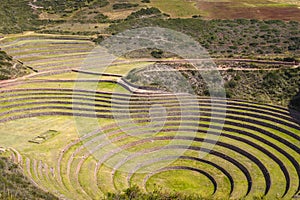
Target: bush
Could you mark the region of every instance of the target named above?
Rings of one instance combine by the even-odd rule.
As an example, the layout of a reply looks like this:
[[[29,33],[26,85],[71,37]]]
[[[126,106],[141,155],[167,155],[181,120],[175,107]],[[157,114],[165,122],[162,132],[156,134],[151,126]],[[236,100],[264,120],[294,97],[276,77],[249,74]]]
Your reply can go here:
[[[94,43],[99,44],[105,39],[104,36],[100,35],[96,38],[92,40],[94,41],[92,42],[96,42]]]
[[[237,84],[234,80],[230,80],[227,84],[226,86],[225,84],[225,87],[234,88],[238,85]]]
[[[39,20],[38,15],[33,12],[32,13],[32,8],[28,5],[28,1],[14,0],[15,1],[7,0],[1,0],[0,7],[0,33],[8,34],[11,33],[19,33],[25,31],[32,30],[36,30],[37,26],[41,25],[44,21]]]
[[[284,60],[282,61],[289,62],[296,62],[297,60],[293,57],[286,57],[282,59]]]
[[[96,21],[100,23],[104,23],[108,21],[108,16],[102,14],[102,13],[98,13],[100,14],[97,14],[94,18]]]
[[[288,22],[282,22],[285,26],[279,25],[277,21],[268,21],[268,25],[272,31],[268,32],[263,31],[264,26],[265,22],[254,20],[203,20],[200,18],[178,19],[156,17],[157,15],[143,15],[138,11],[125,20],[111,25],[107,30],[110,33],[116,33],[133,28],[150,27],[148,26],[167,28],[182,32],[192,37],[197,41],[211,53],[217,54],[217,56],[229,50],[234,50],[227,53],[229,53],[247,56],[259,53],[260,54],[272,54],[290,51],[291,55],[296,54],[300,47],[300,40],[297,36],[300,32],[295,30],[300,30],[300,24],[293,25]],[[141,11],[145,12],[146,8]],[[298,32],[295,34],[291,34],[294,32]],[[278,38],[275,41],[274,38]],[[278,34],[281,36],[276,36]]]
[[[154,17],[158,17],[162,16],[162,12],[158,9],[153,7],[149,8],[143,8],[137,11],[130,14],[127,18],[127,20],[135,19],[137,18]]]
[[[291,107],[294,109],[298,110],[299,112],[300,110],[300,88],[299,86],[299,91],[297,95],[293,97],[289,105]]]
[[[155,58],[162,58],[163,54],[163,51],[161,50],[155,50],[151,52],[151,55]]]

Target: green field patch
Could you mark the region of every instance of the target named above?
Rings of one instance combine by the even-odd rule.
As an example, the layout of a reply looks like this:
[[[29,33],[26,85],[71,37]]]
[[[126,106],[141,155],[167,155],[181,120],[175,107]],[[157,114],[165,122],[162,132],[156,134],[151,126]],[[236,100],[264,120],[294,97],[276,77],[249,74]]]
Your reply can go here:
[[[186,18],[191,17],[194,15],[201,15],[204,13],[198,9],[197,8],[195,5],[195,3],[190,1],[184,0],[163,0],[165,1],[157,0],[151,0],[151,1],[150,5],[159,9],[163,12],[170,15],[172,17],[177,18],[175,17]]]
[[[177,170],[173,171],[168,171],[162,172],[151,177],[147,183],[147,190],[152,191],[159,188],[163,188],[163,189],[168,191],[169,192],[178,192],[186,194],[197,194],[203,196],[210,196],[211,193],[212,195],[213,190],[213,186],[209,179],[203,175],[193,171],[181,170]]]
[[[104,71],[104,73],[108,73],[117,74],[125,75],[131,71],[132,70],[136,68],[142,68],[147,66],[153,64],[153,62],[133,62],[135,63],[125,64],[113,63],[113,64],[107,67]]]
[[[126,89],[121,86],[114,83],[104,82],[100,82],[99,84],[98,82],[97,89],[98,91],[111,92],[125,93],[129,94],[130,92]]]

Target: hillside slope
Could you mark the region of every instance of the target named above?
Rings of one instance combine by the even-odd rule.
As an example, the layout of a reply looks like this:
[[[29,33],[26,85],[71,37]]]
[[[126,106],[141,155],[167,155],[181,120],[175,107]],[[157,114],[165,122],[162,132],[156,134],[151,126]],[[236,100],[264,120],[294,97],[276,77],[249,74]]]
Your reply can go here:
[[[220,73],[224,81],[224,86],[226,90],[226,95],[228,98],[239,99],[264,103],[269,103],[277,105],[288,106],[291,100],[294,99],[292,104],[295,108],[299,103],[299,97],[296,97],[298,90],[300,79],[300,68],[283,68],[268,70],[267,68],[259,70],[250,70],[254,65],[249,66],[244,64],[245,70],[234,70],[239,67],[233,67],[228,70],[221,70]],[[164,90],[164,86],[169,84],[180,85],[181,79],[175,80],[169,80],[165,78],[159,78],[162,72],[154,70],[160,69],[163,70],[164,66],[175,67],[172,65],[158,64],[141,69],[131,71],[126,78],[135,85],[154,86]],[[199,71],[181,71],[182,76],[186,78],[187,82],[192,86],[194,92],[191,92],[201,96],[210,96],[207,85],[202,76],[206,73]],[[177,67],[183,67],[180,63]],[[169,81],[172,83],[164,83]]]
[[[15,199],[30,199],[49,200],[53,200],[58,199],[58,198],[51,194],[45,192],[34,186],[23,174],[21,170],[18,165],[14,164],[10,159],[0,154],[0,198],[1,200],[8,199],[14,200]]]
[[[0,33],[6,34],[11,33],[17,33],[29,30],[36,30],[41,23],[42,22],[38,19],[38,15],[34,13],[32,9],[29,5],[29,0],[13,0],[15,1],[7,0],[1,0],[0,9]]]
[[[27,74],[30,72],[29,68],[25,66],[20,62],[15,60],[5,52],[4,51],[0,51],[0,80],[3,80],[15,78],[26,75]]]

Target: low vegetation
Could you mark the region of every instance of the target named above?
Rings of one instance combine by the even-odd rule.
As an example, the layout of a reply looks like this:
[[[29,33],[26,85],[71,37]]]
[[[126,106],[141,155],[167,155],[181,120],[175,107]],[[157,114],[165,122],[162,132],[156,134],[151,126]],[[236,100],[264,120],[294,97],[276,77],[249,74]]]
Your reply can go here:
[[[130,29],[151,26],[157,26],[171,29],[179,31],[191,36],[196,40],[211,53],[213,57],[250,57],[254,55],[263,57],[266,55],[272,57],[273,54],[281,55],[286,53],[292,56],[299,56],[300,46],[300,23],[292,21],[288,22],[275,20],[265,21],[241,19],[233,20],[213,20],[207,21],[200,19],[162,19],[145,18],[141,19],[127,20],[121,23],[113,24],[108,28],[108,32],[115,34]]]
[[[185,195],[178,193],[171,193],[163,192],[160,190],[155,190],[151,192],[148,193],[142,192],[140,188],[136,186],[134,186],[125,190],[121,193],[108,193],[105,199],[108,200],[172,200],[208,200],[208,198],[203,198],[199,196],[193,195]]]
[[[289,105],[290,107],[299,111],[300,111],[300,85],[299,87],[299,91],[292,99]]]
[[[163,14],[159,9],[152,7],[150,8],[143,8],[138,11],[131,13],[132,14],[128,16],[126,20],[128,20],[140,18],[154,18],[161,17],[166,16],[164,17],[168,16],[167,14]]]
[[[0,6],[0,33],[6,34],[11,33],[17,33],[30,30],[37,30],[42,23],[38,18],[38,16],[32,9],[28,4],[30,0],[18,0],[14,1],[8,0],[2,0]]]
[[[300,81],[300,68],[292,69],[285,69],[282,67],[274,70],[264,70],[262,66],[258,66],[254,64],[239,63],[236,68],[243,66],[246,70],[237,70],[233,67],[227,70],[221,70],[220,73],[223,79],[227,97],[237,99],[242,99],[264,103],[270,103],[284,106],[288,106],[290,102],[297,93]],[[173,68],[186,68],[181,64],[172,65],[166,64],[156,64],[153,66],[149,66],[143,69],[133,70],[127,75],[127,79],[136,85],[153,86],[163,89],[165,85],[170,85],[162,82],[169,81],[176,85],[182,85],[177,81],[185,81],[180,79],[174,80],[163,78],[163,80],[159,77],[162,72],[150,72],[154,70],[164,70],[165,66]],[[181,71],[182,76],[186,78],[187,83],[192,86],[192,92],[198,94],[196,95],[205,96],[210,95],[208,91],[207,86],[202,77],[205,72],[197,71]],[[160,55],[162,54],[155,53],[155,55]],[[263,69],[259,70],[259,67]],[[268,67],[264,66],[265,69]]]
[[[300,68],[296,69],[285,69],[270,71],[239,71],[234,71],[230,70],[222,73],[223,77],[224,77],[226,82],[225,86],[227,91],[227,97],[232,98],[245,99],[253,101],[276,104],[284,106],[288,106],[289,103],[298,92],[299,85],[300,81]]]
[[[13,60],[13,58],[3,51],[0,51],[0,80],[4,80],[8,79],[15,78],[29,74],[31,70],[27,67],[26,67],[19,61]]]
[[[4,152],[0,157],[0,199],[77,199],[137,200],[250,199],[291,199],[300,196],[300,156],[299,113],[294,110],[300,107],[299,91],[300,71],[298,66],[300,59],[300,22],[273,20],[284,11],[288,14],[281,19],[291,19],[289,11],[294,11],[296,7],[282,3],[278,4],[263,0],[230,0],[226,2],[171,0],[33,0],[18,0],[11,2],[4,0],[0,12],[4,20],[0,22],[0,33],[11,33],[33,30],[45,33],[57,33],[69,35],[56,35],[27,32],[23,34],[6,35],[0,41],[0,79],[10,79],[27,74],[29,70],[35,70],[33,74],[16,80],[0,81],[0,151]],[[196,70],[172,53],[153,48],[144,49],[131,52],[121,57],[103,72],[97,70],[99,54],[92,52],[105,38],[128,29],[151,26],[167,28],[184,33],[192,37],[208,50],[220,71]],[[267,11],[272,8],[280,12],[266,18],[271,20],[259,20],[270,14],[255,15],[255,19],[236,19],[243,15],[231,16],[237,9],[254,11]],[[220,78],[224,80],[225,94],[220,90],[213,91],[216,98],[210,98],[209,89],[201,76],[207,72],[214,87],[220,89]],[[209,14],[221,4],[227,9],[230,20],[216,13],[215,20],[203,20],[214,17]],[[163,91],[169,89],[177,93],[170,94]],[[208,6],[200,9],[200,4]],[[174,71],[180,76],[173,76]],[[10,147],[4,150],[1,146]],[[198,95],[190,95],[193,91]]]
[[[118,4],[115,4],[111,7],[115,10],[124,9],[134,8],[132,7],[138,7],[139,5],[140,4],[125,3],[116,3]]]
[[[222,1],[218,2],[210,1],[196,1],[196,7],[204,13],[206,19],[236,19],[240,18],[264,20],[269,19],[282,20],[286,20],[288,21],[293,20],[300,21],[300,13],[298,7],[300,2],[295,0],[274,0],[270,1],[266,0],[229,0],[227,1]]]
[[[110,3],[106,0],[82,0],[78,1],[62,0],[58,1],[46,0],[38,0],[33,4],[41,7],[45,11],[49,13],[50,14],[59,14],[62,16],[66,16],[76,11],[80,10],[84,8],[98,8],[103,7],[109,4]]]
[[[28,178],[24,176],[22,170],[18,165],[13,163],[8,157],[5,157],[0,151],[0,198],[1,200],[5,200],[10,199],[8,200],[27,199],[52,200],[58,199],[58,198],[51,194],[43,191],[35,186],[33,184]]]
[[[2,94],[5,105],[2,109],[1,122],[7,125],[0,130],[10,130],[14,127],[17,131],[15,135],[0,135],[6,142],[12,140],[24,157],[23,168],[26,174],[42,186],[56,193],[60,193],[71,199],[81,199],[105,197],[108,192],[123,196],[118,192],[136,184],[143,189],[142,198],[145,191],[152,191],[156,188],[163,188],[163,193],[171,196],[175,193],[198,195],[210,199],[239,199],[245,197],[251,199],[257,196],[273,199],[282,197],[289,199],[298,193],[299,177],[299,147],[297,147],[299,126],[289,114],[287,108],[238,100],[215,99],[213,110],[210,98],[185,95],[153,94],[141,94],[117,93],[113,95],[105,90],[108,85],[102,85],[96,93],[86,90],[74,90],[74,84],[66,84],[55,75],[57,83],[49,83],[49,78],[44,80],[42,89],[39,84],[27,83],[27,88],[22,88],[25,84]],[[36,132],[25,128],[29,126],[37,130],[53,129],[62,132],[55,136],[55,140],[49,140],[38,145],[29,143],[25,138],[36,136]],[[204,144],[211,144],[215,139],[204,140],[206,134],[217,135],[221,128],[222,132],[213,151],[200,160],[199,153]],[[142,125],[149,122],[148,110],[153,107],[152,115],[160,129],[155,135],[152,128]],[[91,132],[89,120],[97,114],[101,130]],[[76,126],[72,124],[75,115],[80,123],[84,123],[81,129],[83,135],[78,139]],[[114,122],[119,117],[126,126],[126,131]],[[168,116],[165,120],[161,113],[165,107]],[[88,75],[83,81],[88,79],[96,76]],[[69,122],[68,129],[61,126]],[[128,118],[123,114],[130,111]],[[111,142],[106,142],[104,137],[109,138]],[[187,114],[181,114],[182,107]],[[197,110],[196,102],[201,106]],[[119,147],[117,152],[111,150]],[[17,129],[21,124],[23,129]],[[133,156],[127,152],[134,152]],[[220,121],[224,117],[224,123]],[[184,154],[179,153],[184,150]]]

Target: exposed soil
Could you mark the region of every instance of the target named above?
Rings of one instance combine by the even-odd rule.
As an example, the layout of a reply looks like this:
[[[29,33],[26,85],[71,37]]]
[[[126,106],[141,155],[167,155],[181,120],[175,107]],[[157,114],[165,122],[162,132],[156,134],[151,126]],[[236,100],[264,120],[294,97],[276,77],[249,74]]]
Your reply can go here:
[[[212,19],[232,19],[243,18],[250,19],[269,20],[273,19],[284,20],[291,21],[289,20],[300,21],[300,9],[296,7],[265,7],[261,6],[255,7],[246,7],[241,4],[233,2],[198,2],[197,7],[204,11],[208,13],[207,18]]]

